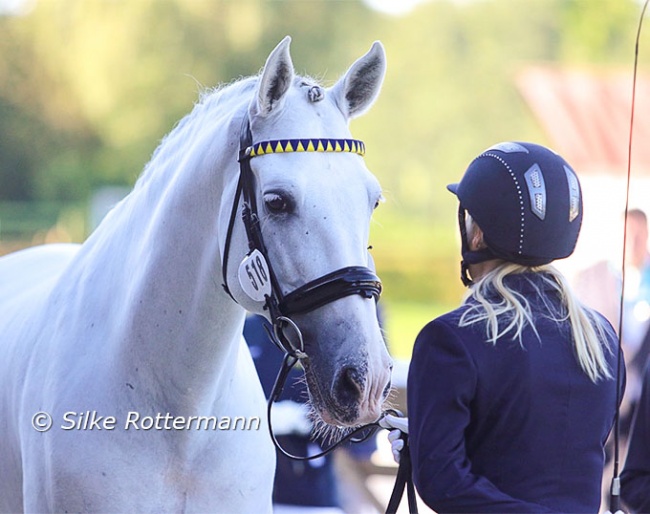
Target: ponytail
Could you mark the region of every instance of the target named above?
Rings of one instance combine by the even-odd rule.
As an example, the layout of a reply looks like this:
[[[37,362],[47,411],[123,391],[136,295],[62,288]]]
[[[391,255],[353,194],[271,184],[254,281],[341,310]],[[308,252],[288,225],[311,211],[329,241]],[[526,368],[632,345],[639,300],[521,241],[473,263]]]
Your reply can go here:
[[[606,351],[611,354],[612,350],[608,344],[609,337],[614,337],[612,330],[596,313],[582,304],[573,294],[566,279],[555,267],[548,265],[532,268],[513,263],[504,263],[486,274],[470,288],[463,303],[468,304],[468,300],[474,300],[460,317],[459,326],[463,327],[485,322],[487,342],[494,344],[500,339],[509,335],[512,340],[519,339],[521,344],[522,332],[526,326],[530,326],[539,338],[529,302],[523,295],[508,287],[504,280],[507,276],[532,271],[539,273],[546,284],[556,291],[560,300],[560,308],[553,304],[547,296],[534,284],[546,310],[545,316],[556,322],[569,322],[575,354],[579,365],[594,383],[602,379],[611,379],[613,375],[606,361]]]

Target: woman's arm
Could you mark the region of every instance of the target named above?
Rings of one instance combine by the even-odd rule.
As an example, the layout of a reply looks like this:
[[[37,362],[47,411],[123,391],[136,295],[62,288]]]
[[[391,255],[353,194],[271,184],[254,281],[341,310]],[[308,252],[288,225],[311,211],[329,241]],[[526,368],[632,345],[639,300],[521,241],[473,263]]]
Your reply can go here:
[[[465,512],[500,513],[551,512],[545,507],[516,499],[504,493],[486,478],[472,473],[471,464],[466,453],[464,434],[470,420],[470,407],[477,384],[477,371],[473,361],[452,327],[438,320],[426,326],[416,340],[409,372],[408,389],[409,441],[414,481],[420,495],[426,504],[437,512]]]

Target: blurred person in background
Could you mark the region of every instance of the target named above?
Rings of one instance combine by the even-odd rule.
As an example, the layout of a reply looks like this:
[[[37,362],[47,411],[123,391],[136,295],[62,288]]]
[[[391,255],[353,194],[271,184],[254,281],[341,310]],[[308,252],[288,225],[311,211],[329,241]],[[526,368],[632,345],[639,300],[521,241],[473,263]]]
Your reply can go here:
[[[650,253],[648,249],[648,225],[646,213],[639,208],[629,210],[626,217],[625,256],[625,284],[623,289],[621,266],[606,260],[600,261],[582,271],[576,276],[574,287],[576,293],[584,303],[605,315],[613,326],[618,330],[620,322],[621,295],[623,295],[622,345],[626,365],[627,377],[625,393],[621,406],[620,433],[624,438],[628,435],[635,408],[641,394],[642,376],[646,360],[650,352],[650,334],[647,330],[650,326]]]

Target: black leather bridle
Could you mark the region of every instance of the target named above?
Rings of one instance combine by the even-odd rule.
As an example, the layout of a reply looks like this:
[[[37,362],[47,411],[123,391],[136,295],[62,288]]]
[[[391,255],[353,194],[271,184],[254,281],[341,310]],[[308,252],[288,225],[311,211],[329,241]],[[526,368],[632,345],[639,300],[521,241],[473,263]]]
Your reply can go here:
[[[242,217],[248,240],[249,252],[240,265],[239,276],[244,291],[255,300],[264,301],[264,309],[268,311],[273,330],[268,337],[286,354],[267,405],[268,426],[271,439],[278,450],[286,456],[295,460],[312,460],[328,454],[345,441],[357,442],[371,436],[380,426],[379,420],[357,428],[329,447],[316,455],[298,456],[288,453],[278,442],[273,431],[271,420],[271,409],[274,402],[278,400],[290,369],[301,359],[306,357],[301,331],[291,319],[291,315],[309,312],[341,298],[353,295],[359,295],[365,298],[378,300],[382,290],[381,281],[372,269],[362,266],[350,266],[339,269],[311,281],[284,295],[281,290],[267,253],[262,234],[256,200],[254,176],[249,159],[270,153],[305,152],[351,152],[363,155],[365,147],[361,141],[350,139],[303,139],[273,140],[253,143],[249,119],[245,116],[240,135],[240,145],[238,158],[240,173],[228,225],[222,263],[223,287],[230,297],[236,302],[227,285],[227,270],[232,234],[241,197],[243,201]],[[386,513],[396,513],[405,487],[408,495],[410,512],[417,513],[408,450],[402,452],[402,456],[395,486]],[[292,343],[285,333],[286,328],[293,330],[297,344]],[[361,439],[353,439],[361,433]],[[384,413],[399,413],[389,410]]]
[[[227,268],[233,229],[241,197],[243,201],[242,217],[248,240],[249,252],[240,266],[240,277],[250,281],[247,286],[257,299],[264,302],[264,309],[268,311],[273,330],[272,339],[285,352],[297,358],[305,357],[301,332],[289,316],[309,312],[346,296],[355,295],[377,300],[382,292],[381,282],[373,270],[363,266],[352,266],[341,268],[309,282],[285,295],[282,292],[268,256],[261,229],[255,191],[255,179],[250,164],[252,158],[271,153],[303,152],[349,152],[363,154],[365,147],[361,141],[349,139],[296,139],[253,142],[249,119],[245,116],[240,135],[239,161],[240,173],[228,226],[222,263],[223,288],[235,300],[227,285]],[[295,333],[299,344],[294,344],[285,334],[287,327]]]

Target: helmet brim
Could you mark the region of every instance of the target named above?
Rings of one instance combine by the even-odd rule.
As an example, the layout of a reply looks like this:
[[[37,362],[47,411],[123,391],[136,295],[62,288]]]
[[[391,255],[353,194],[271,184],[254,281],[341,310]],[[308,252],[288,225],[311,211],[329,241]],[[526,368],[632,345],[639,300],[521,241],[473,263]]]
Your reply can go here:
[[[448,190],[452,193],[457,196],[457,191],[460,184],[461,183],[453,183],[446,186]]]

